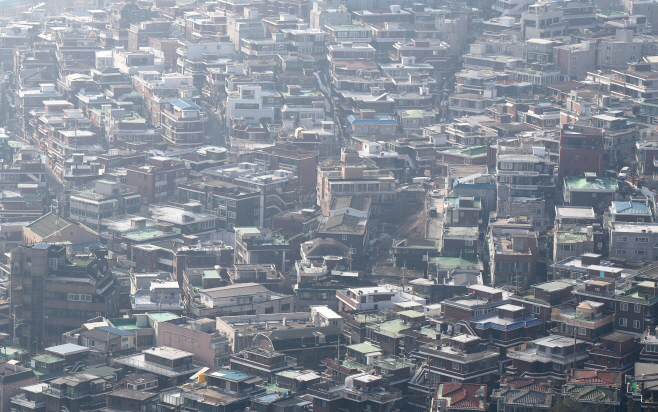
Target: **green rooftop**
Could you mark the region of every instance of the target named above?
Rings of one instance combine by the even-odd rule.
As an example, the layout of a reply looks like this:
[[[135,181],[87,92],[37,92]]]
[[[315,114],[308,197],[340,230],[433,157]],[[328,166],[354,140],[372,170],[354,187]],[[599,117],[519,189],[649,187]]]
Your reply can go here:
[[[410,328],[410,326],[406,324],[399,320],[393,320],[379,324],[379,332],[385,335],[393,337],[398,337],[400,336],[399,332]]]
[[[478,157],[487,155],[487,150],[486,146],[469,146],[471,147],[459,148],[451,148],[438,151],[441,153],[460,156],[465,157]]]
[[[608,177],[598,177],[594,179],[587,180],[586,176],[568,176],[564,178],[565,186],[572,190],[617,190],[618,184],[616,179]]]
[[[582,232],[557,231],[556,234],[556,243],[577,243],[587,241],[587,234]]]
[[[618,295],[613,295],[615,300],[625,301],[634,303],[641,304],[651,305],[658,302],[658,296],[647,295],[639,293],[638,290],[640,289],[636,286],[625,293]]]
[[[454,257],[450,257],[440,256],[438,257],[430,257],[430,262],[436,265],[441,269],[451,270],[456,269],[468,269],[479,270],[479,263],[475,260],[470,260],[462,258]]]
[[[573,286],[569,283],[560,281],[554,281],[552,282],[548,282],[534,285],[531,287],[538,289],[548,292],[551,292],[561,290],[567,287]]]
[[[164,312],[147,312],[147,314],[157,322],[163,322],[175,319],[180,318],[180,316],[172,313],[170,312],[162,311]]]
[[[64,359],[53,355],[47,354],[43,354],[32,357],[32,360],[43,363],[48,364],[53,364],[55,363],[64,361]]]
[[[202,276],[202,278],[207,279],[220,279],[220,275],[217,270],[204,270]]]
[[[276,385],[276,383],[267,383],[258,385],[266,389],[266,393],[268,394],[273,393],[285,393],[287,394],[289,390],[288,388],[281,387]]]
[[[398,312],[398,315],[402,315],[411,318],[419,318],[424,317],[424,314],[413,310],[405,310],[407,311]]]
[[[361,370],[365,370],[367,366],[359,362],[350,360],[342,360],[341,365],[347,368],[352,369]]]
[[[367,343],[359,343],[361,344],[356,344],[347,346],[347,349],[351,350],[358,353],[365,354],[382,351],[381,350],[381,349]]]

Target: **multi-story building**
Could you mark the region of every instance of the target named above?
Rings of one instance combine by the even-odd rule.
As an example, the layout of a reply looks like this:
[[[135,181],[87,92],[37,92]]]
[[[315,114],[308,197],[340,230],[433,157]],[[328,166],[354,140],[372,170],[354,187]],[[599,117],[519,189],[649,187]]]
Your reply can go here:
[[[558,384],[564,384],[575,364],[575,368],[582,369],[589,355],[586,349],[585,341],[576,338],[552,335],[534,340],[521,347],[508,350],[506,356],[512,360],[512,365],[506,368],[506,375],[532,377],[536,378],[553,379]]]
[[[557,3],[553,1],[542,1],[528,6],[528,10],[521,14],[521,32],[524,39],[559,37],[566,33],[566,26],[563,20],[564,11],[557,9]]]
[[[173,386],[181,385],[201,369],[198,363],[193,360],[194,354],[186,351],[164,346],[144,350],[140,353],[114,359],[114,364],[122,368],[126,372],[148,373],[157,376],[158,380],[158,389],[164,389]]]
[[[150,157],[147,165],[130,165],[126,167],[126,183],[132,187],[136,187],[144,205],[149,205],[164,201],[166,199],[174,198],[175,192],[176,184],[186,182],[190,172],[186,167],[184,163],[167,157],[159,156]]]
[[[191,101],[179,99],[171,101],[171,110],[166,109],[162,111],[162,123],[163,129],[162,134],[164,139],[173,144],[182,145],[199,145],[205,141],[204,124],[204,116],[199,106]]]
[[[427,383],[443,383],[447,382],[466,383],[489,383],[497,372],[498,368],[498,359],[500,355],[500,348],[486,344],[482,338],[468,334],[460,334],[447,339],[447,344],[442,344],[438,346],[426,345],[420,347],[419,354],[422,358],[429,359],[429,365],[423,365],[409,383],[411,391],[417,395],[427,392]],[[421,377],[429,370],[429,379]]]
[[[235,230],[236,235],[234,261],[235,264],[271,264],[276,266],[280,270],[284,272],[287,264],[286,251],[290,251],[290,244],[280,235],[268,229],[256,227],[236,227]]]
[[[106,395],[113,390],[113,382],[106,378],[87,373],[79,373],[60,377],[48,382],[47,387],[43,387],[41,392],[47,406],[45,410],[49,411],[72,410],[89,411],[105,407],[106,403]]]
[[[307,391],[308,396],[313,399],[313,404],[321,411],[335,410],[344,408],[349,410],[353,408],[376,410],[384,410],[391,407],[390,405],[402,398],[402,392],[399,390],[382,383],[372,375],[365,373],[349,376],[353,383],[352,387],[348,388],[344,382],[331,381],[327,381],[311,386]]]
[[[503,227],[498,227],[490,230],[487,240],[489,244],[490,271],[493,285],[498,286],[502,285],[519,290],[527,288],[535,282],[538,248],[538,240],[536,232],[530,231],[520,231],[516,229],[507,229]]]
[[[603,131],[597,128],[570,124],[562,124],[560,132],[559,161],[558,172],[559,185],[561,185],[563,180],[566,176],[579,176],[584,173],[589,172],[594,173],[598,176],[603,176],[604,170],[604,150]]]
[[[11,287],[10,304],[17,315],[23,320],[15,334],[24,347],[37,352],[56,335],[55,341],[60,341],[62,333],[74,329],[91,318],[99,316],[111,317],[119,313],[119,283],[109,268],[104,252],[98,252],[95,259],[84,266],[75,265],[69,262],[66,256],[66,247],[46,244],[37,244],[33,246],[20,246],[11,250],[8,265],[11,271]]]
[[[285,313],[292,312],[292,306],[294,299],[292,295],[281,295],[270,291],[262,285],[255,283],[239,283],[234,285],[222,287],[217,287],[199,290],[200,299],[200,303],[195,303],[190,306],[190,312],[197,316],[210,316],[263,314],[270,313]]]
[[[578,44],[558,46],[553,48],[553,62],[560,71],[564,78],[570,80],[583,81],[587,76],[588,72],[594,71],[596,67],[596,48],[595,43],[586,41]]]
[[[343,290],[336,290],[336,296],[339,301],[339,306],[338,310],[341,312],[346,311],[377,310],[392,309],[396,302],[409,301],[422,303],[426,300],[416,296],[402,291],[388,285],[384,285],[380,287],[365,287],[351,288]]]
[[[627,374],[638,360],[643,360],[641,352],[647,347],[642,345],[649,341],[644,339],[644,337],[649,335],[646,331],[641,341],[639,341],[636,335],[623,332],[614,332],[600,337],[599,341],[587,348],[591,358],[585,364],[585,369],[609,371],[614,374],[619,372],[623,375]]]
[[[655,245],[658,244],[658,223],[643,223],[639,226],[637,223],[615,222],[610,222],[611,226],[609,232],[609,252],[610,258],[624,259],[631,261],[653,261],[658,260],[658,255],[655,249]]]
[[[614,198],[618,188],[618,183],[616,179],[608,177],[599,177],[594,173],[586,172],[584,176],[566,176],[564,179],[563,193],[564,197],[564,203],[571,206],[578,206],[593,207],[596,213],[601,213],[608,208]]]
[[[366,197],[371,199],[371,212],[375,215],[381,214],[389,210],[395,201],[396,196],[394,178],[393,173],[378,168],[372,160],[360,158],[358,152],[343,149],[340,161],[330,159],[318,165],[317,201],[324,214],[328,215],[334,196],[345,196]]]
[[[545,334],[549,333],[551,325],[552,309],[573,302],[573,297],[572,293],[574,286],[570,283],[558,281],[549,282],[532,285],[531,294],[527,295],[519,294],[510,295],[510,302],[515,305],[524,307],[534,317],[541,320],[540,333]]]
[[[588,301],[582,301],[576,308],[564,306],[552,310],[551,320],[556,326],[550,331],[555,334],[570,337],[577,335],[580,339],[591,342],[597,340],[602,336],[611,332],[613,328],[613,314],[603,311],[604,304],[600,302]]]
[[[93,189],[72,190],[69,199],[69,219],[80,222],[92,229],[100,232],[104,229],[102,223],[103,219],[107,219],[116,218],[122,215],[136,213],[140,212],[141,206],[141,197],[135,187],[131,187],[118,182],[107,180],[95,180]]]

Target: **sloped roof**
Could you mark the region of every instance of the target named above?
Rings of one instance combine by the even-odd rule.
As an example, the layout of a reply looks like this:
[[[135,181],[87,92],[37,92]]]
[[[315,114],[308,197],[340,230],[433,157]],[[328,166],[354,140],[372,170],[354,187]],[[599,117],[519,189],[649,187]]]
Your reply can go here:
[[[325,217],[322,220],[318,232],[328,232],[345,233],[362,234],[364,233],[367,220],[348,214],[341,214],[341,215]]]
[[[612,213],[617,214],[624,214],[645,215],[649,215],[650,211],[646,205],[638,202],[624,201],[616,201],[612,203],[611,209]]]
[[[503,376],[501,379],[501,386],[509,389],[520,390],[532,390],[541,392],[552,393],[554,390],[553,386],[554,386],[553,382],[552,382],[547,379],[543,379],[520,377],[507,377]]]
[[[506,405],[521,405],[545,409],[552,406],[555,394],[530,390],[501,389],[493,391],[492,398],[497,399],[502,399]]]
[[[621,372],[606,371],[600,370],[574,370],[571,375],[567,376],[567,383],[577,385],[602,385],[621,386],[622,380]]]
[[[321,258],[325,256],[347,256],[349,253],[349,247],[332,238],[320,239],[322,238],[317,238],[310,241],[303,243],[301,247],[307,258]]]
[[[57,232],[65,229],[71,226],[77,226],[93,234],[98,235],[96,232],[81,224],[56,215],[52,213],[48,213],[26,226],[28,228],[43,239],[47,238],[53,235]]]
[[[610,388],[594,386],[585,386],[566,384],[563,389],[563,393],[567,394],[579,402],[608,403],[618,403],[619,390]]]
[[[333,198],[331,206],[331,210],[341,209],[346,208],[350,208],[364,212],[370,209],[371,199],[354,196],[342,196]]]
[[[462,383],[444,383],[438,385],[436,395],[437,398],[442,398],[448,400],[448,404],[450,408],[483,410],[486,409],[486,393],[487,395],[486,385]]]

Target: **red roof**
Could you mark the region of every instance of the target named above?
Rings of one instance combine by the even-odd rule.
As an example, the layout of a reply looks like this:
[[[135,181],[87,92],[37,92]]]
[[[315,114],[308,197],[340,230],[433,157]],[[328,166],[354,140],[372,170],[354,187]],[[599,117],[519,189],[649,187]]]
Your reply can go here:
[[[567,383],[575,384],[594,385],[608,385],[621,386],[622,381],[621,372],[606,371],[598,370],[573,370],[571,374],[567,378]]]
[[[437,397],[448,398],[450,399],[449,408],[465,409],[479,409],[484,410],[486,406],[486,394],[487,392],[486,385],[463,383],[444,383],[437,386]],[[481,401],[483,406],[480,406]]]

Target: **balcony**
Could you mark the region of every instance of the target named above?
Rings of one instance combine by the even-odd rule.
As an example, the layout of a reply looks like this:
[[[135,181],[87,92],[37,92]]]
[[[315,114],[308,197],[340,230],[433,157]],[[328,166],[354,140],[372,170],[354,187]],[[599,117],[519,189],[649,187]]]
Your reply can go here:
[[[24,407],[29,410],[34,410],[38,408],[45,408],[46,402],[44,401],[37,402],[28,400],[24,393],[11,398],[11,403]]]

